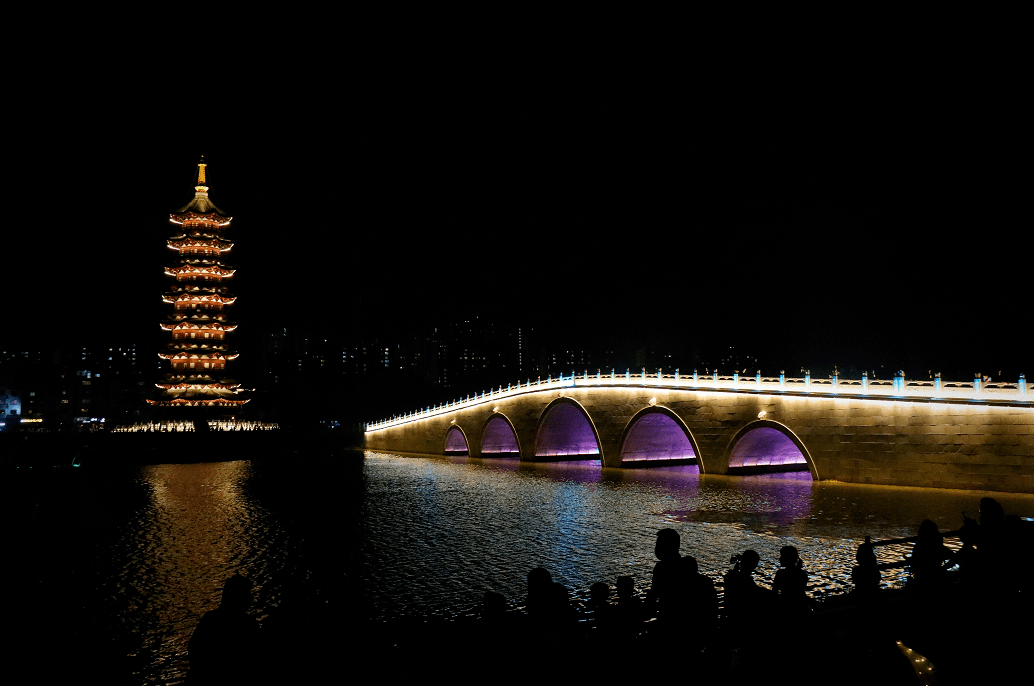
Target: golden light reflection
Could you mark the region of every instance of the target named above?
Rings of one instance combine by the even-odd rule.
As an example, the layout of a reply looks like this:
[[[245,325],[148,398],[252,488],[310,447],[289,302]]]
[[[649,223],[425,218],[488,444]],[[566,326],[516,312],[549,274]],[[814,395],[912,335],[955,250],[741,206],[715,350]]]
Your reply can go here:
[[[926,657],[906,646],[902,642],[897,641],[897,647],[908,660],[914,671],[918,680],[918,683],[924,686],[933,686],[939,683],[939,681],[934,674],[935,670],[934,666]]]
[[[176,644],[166,647],[181,657],[186,653],[187,641],[203,613],[218,606],[223,582],[235,573],[253,576],[247,568],[260,552],[253,550],[255,509],[245,496],[242,485],[250,475],[250,462],[156,465],[144,468],[143,478],[151,489],[151,505],[145,513],[137,539],[142,551],[137,568],[127,568],[124,573],[131,579],[146,580],[151,614],[160,620],[160,626],[148,627],[144,631],[161,632],[163,641]]]

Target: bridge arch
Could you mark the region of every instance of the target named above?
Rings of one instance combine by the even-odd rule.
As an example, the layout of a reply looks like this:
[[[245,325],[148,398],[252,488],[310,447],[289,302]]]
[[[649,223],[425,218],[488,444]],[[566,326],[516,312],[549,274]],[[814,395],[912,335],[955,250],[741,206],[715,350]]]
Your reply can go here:
[[[794,471],[794,465],[806,466],[814,481],[818,481],[819,477],[815,463],[810,453],[798,436],[786,425],[770,420],[755,420],[740,428],[733,437],[724,453],[723,460],[730,473],[742,471]]]
[[[588,459],[603,459],[603,452],[598,430],[585,409],[580,403],[570,398],[562,396],[550,402],[540,415],[536,426],[534,448],[534,458],[542,457],[553,458],[573,455],[596,456]]]
[[[485,420],[482,427],[481,438],[481,448],[480,453],[483,457],[486,453],[490,455],[521,455],[520,440],[511,420],[501,412],[495,412]]]
[[[465,453],[469,455],[469,442],[465,433],[459,425],[451,424],[446,431],[443,441],[443,445],[441,454],[446,455],[457,455]]]
[[[677,460],[681,465],[693,461],[704,471],[697,442],[685,422],[675,412],[664,406],[651,406],[642,409],[633,416],[625,426],[621,436],[619,454],[623,466],[642,464],[646,462],[657,463],[670,463]]]

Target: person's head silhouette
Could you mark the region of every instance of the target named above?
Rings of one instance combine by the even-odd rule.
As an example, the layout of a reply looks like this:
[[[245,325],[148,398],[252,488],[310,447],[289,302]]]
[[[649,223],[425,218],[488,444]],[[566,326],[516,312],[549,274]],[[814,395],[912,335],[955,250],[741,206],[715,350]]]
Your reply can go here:
[[[252,602],[251,596],[253,585],[249,579],[239,574],[236,574],[226,581],[223,590],[221,607],[235,611],[244,612],[249,608]]]
[[[1001,525],[1004,521],[1004,511],[1001,505],[994,499],[990,497],[985,497],[980,499],[980,515],[979,513],[980,524],[984,526],[992,526]]]
[[[780,550],[780,557],[779,562],[780,566],[790,569],[797,566],[801,566],[801,562],[797,548],[793,546],[783,546]]]
[[[658,530],[655,548],[655,554],[658,559],[662,561],[679,557],[680,539],[678,532],[670,528]]]
[[[751,574],[758,565],[760,561],[760,557],[758,553],[752,549],[748,549],[741,555],[740,568],[743,573]]]

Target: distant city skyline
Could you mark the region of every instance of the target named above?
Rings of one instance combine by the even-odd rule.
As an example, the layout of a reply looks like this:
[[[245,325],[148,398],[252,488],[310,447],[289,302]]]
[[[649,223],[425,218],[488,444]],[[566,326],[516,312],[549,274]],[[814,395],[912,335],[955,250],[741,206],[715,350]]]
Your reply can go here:
[[[995,127],[929,110],[918,100],[884,118],[875,104],[802,120],[789,110],[759,126],[747,109],[688,123],[675,113],[633,109],[602,115],[565,100],[550,117],[512,126],[504,120],[453,120],[448,106],[407,128],[399,118],[360,113],[354,127],[341,129],[299,107],[250,128],[217,109],[207,110],[204,125],[183,125],[183,113],[170,111],[147,123],[91,116],[52,132],[24,160],[26,177],[4,242],[7,321],[0,349],[102,343],[161,346],[161,321],[168,214],[188,202],[198,154],[209,160],[211,199],[233,216],[235,313],[242,369],[262,336],[286,329],[331,337],[392,338],[477,317],[535,331],[557,349],[682,348],[710,362],[713,350],[749,350],[762,369],[895,366],[915,374],[1030,374],[1025,322],[1032,246],[1022,199],[1020,158],[1007,143],[1020,121],[987,112]]]

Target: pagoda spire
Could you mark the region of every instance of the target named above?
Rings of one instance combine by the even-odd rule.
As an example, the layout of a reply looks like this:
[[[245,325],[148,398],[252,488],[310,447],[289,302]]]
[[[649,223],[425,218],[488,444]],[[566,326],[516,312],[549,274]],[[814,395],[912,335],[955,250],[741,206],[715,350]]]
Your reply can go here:
[[[203,154],[202,154],[199,161],[195,187],[196,190],[201,190],[201,187],[204,187],[204,190],[207,190],[206,171],[207,164],[205,163]]]
[[[195,179],[195,197],[190,203],[179,210],[179,213],[193,211],[202,214],[214,212],[225,217],[225,214],[210,200],[208,195],[209,187],[207,180],[207,164],[204,159],[202,154],[197,165],[197,169]]]

